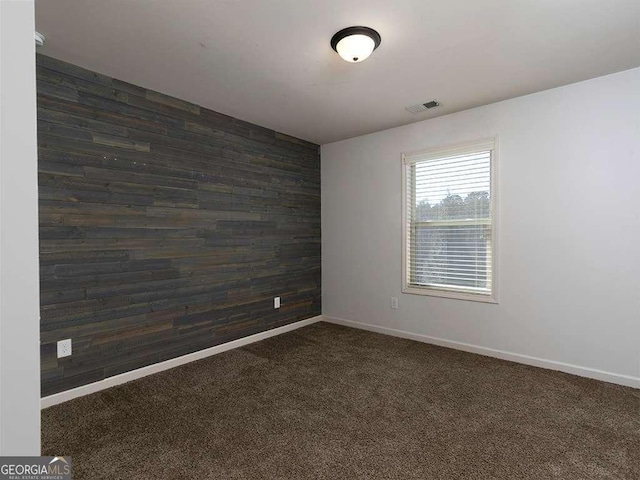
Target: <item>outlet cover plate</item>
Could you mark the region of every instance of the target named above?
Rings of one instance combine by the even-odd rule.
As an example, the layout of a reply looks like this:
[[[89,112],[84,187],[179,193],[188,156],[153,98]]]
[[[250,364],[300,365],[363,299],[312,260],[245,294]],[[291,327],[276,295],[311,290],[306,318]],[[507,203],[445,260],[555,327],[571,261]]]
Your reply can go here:
[[[67,340],[62,340],[57,342],[57,358],[61,358],[69,356],[72,354],[72,340],[70,339],[65,339]]]
[[[280,297],[274,297],[274,309],[279,309],[281,305]]]

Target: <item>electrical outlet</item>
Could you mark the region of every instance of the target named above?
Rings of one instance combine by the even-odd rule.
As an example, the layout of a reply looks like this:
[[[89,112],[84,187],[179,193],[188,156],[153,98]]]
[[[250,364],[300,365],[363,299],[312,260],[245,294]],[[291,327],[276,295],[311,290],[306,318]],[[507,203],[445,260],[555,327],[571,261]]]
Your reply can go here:
[[[274,297],[274,309],[279,309],[281,305],[280,297]]]
[[[398,309],[398,298],[396,297],[391,297],[391,308],[394,309]]]
[[[62,340],[57,342],[57,358],[61,358],[69,356],[72,354],[72,340],[70,339],[65,339],[67,340]]]

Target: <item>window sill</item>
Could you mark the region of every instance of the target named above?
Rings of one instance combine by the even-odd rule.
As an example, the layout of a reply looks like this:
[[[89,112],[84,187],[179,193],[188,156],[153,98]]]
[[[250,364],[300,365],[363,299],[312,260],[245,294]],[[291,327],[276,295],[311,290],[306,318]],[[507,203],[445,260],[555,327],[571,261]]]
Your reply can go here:
[[[402,293],[409,294],[431,296],[460,300],[494,304],[499,304],[494,292],[494,294],[490,295],[466,293],[467,292],[460,292],[430,288],[410,287],[406,286],[402,288]]]

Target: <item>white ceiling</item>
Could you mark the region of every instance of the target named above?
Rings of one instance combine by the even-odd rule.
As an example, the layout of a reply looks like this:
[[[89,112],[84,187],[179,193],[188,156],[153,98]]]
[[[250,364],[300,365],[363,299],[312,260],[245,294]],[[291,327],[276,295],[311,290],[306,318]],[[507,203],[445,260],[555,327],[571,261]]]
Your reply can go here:
[[[640,66],[640,1],[634,0],[36,0],[36,28],[47,37],[43,53],[119,79],[175,96],[220,112],[314,142],[322,144]],[[374,27],[382,36],[382,44],[365,63],[350,64],[342,60],[329,46],[330,37],[337,31],[352,24]],[[404,107],[438,98],[443,106],[413,116]]]

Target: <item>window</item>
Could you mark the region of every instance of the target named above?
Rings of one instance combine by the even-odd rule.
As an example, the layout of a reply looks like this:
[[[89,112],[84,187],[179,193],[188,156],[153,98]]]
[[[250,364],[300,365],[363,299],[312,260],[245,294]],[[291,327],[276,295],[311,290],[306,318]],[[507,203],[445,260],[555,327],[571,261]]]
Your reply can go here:
[[[403,210],[404,225],[403,232],[403,292],[490,302],[496,303],[496,256],[495,249],[496,227],[496,195],[495,174],[496,166],[495,139],[489,139],[442,149],[403,155],[403,175],[404,179]]]

